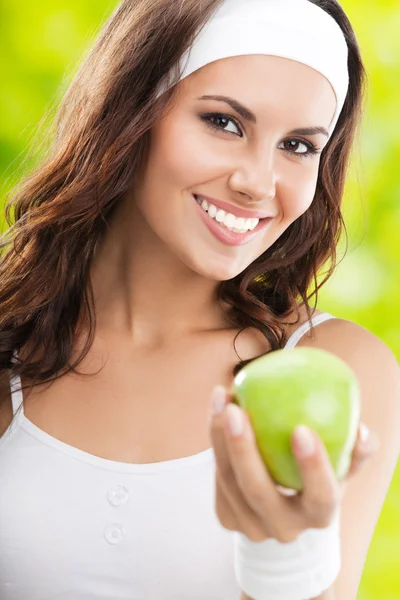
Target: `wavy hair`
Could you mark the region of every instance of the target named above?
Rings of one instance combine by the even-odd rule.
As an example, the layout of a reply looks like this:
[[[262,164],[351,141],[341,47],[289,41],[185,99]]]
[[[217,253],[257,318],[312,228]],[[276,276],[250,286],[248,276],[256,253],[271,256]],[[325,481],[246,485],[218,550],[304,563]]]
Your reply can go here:
[[[174,86],[157,98],[157,89],[162,79],[173,69],[177,84],[180,78],[179,59],[190,46],[196,34],[220,4],[222,0],[123,0],[99,32],[62,99],[52,126],[50,150],[40,162],[12,191],[5,213],[9,228],[0,238],[0,372],[23,376],[34,385],[76,369],[93,344],[96,323],[93,295],[89,272],[96,245],[102,238],[118,204],[130,188],[146,157],[150,130],[174,97]],[[336,248],[345,224],[340,210],[354,139],[362,119],[364,86],[366,75],[356,37],[348,18],[336,0],[309,0],[330,14],[342,28],[349,50],[349,90],[340,118],[328,143],[322,152],[315,196],[309,209],[285,230],[278,240],[240,274],[230,280],[219,283],[218,298],[228,303],[232,322],[242,331],[246,327],[258,328],[269,342],[272,351],[282,348],[286,341],[285,321],[296,308],[299,322],[299,303],[305,305],[312,329],[310,300],[333,273],[337,263]],[[80,354],[72,360],[74,343],[85,331],[87,335]],[[329,262],[326,278],[318,285],[317,274]],[[234,367],[234,376],[248,361],[240,360]]]

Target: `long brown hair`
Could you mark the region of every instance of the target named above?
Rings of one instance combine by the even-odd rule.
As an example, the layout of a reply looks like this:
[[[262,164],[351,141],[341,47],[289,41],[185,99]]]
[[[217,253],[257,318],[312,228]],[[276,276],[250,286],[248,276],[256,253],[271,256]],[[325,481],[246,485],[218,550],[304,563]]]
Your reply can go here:
[[[54,122],[54,139],[47,157],[15,187],[6,209],[6,217],[9,228],[0,240],[0,370],[40,383],[62,372],[75,371],[93,344],[96,321],[89,271],[96,246],[105,232],[115,207],[128,191],[146,156],[150,130],[174,97],[174,87],[157,99],[157,88],[164,76],[174,68],[177,83],[180,77],[179,59],[192,42],[196,34],[220,4],[222,0],[123,0],[107,21],[64,96]],[[365,73],[356,37],[347,16],[336,0],[310,0],[330,14],[342,28],[348,45],[350,83],[346,102],[333,134],[322,154],[315,197],[310,208],[287,229],[276,242],[238,276],[219,284],[219,299],[229,303],[234,324],[240,328],[255,327],[263,333],[273,351],[282,348],[286,340],[284,322],[294,311],[300,302],[305,305],[309,321],[312,316],[309,301],[330,277],[336,266],[336,247],[344,226],[341,205],[352,145],[362,116]],[[88,333],[77,360],[71,361],[75,341],[82,330]],[[330,262],[325,278],[318,285],[317,274]],[[28,349],[15,360],[12,352]],[[234,374],[247,362],[241,360],[235,367]],[[309,294],[311,282],[316,288]]]

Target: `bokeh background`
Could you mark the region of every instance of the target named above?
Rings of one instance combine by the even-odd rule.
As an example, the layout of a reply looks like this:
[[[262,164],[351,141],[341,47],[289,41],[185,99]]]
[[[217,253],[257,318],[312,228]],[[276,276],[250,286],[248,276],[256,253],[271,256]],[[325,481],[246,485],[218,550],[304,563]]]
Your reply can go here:
[[[349,242],[345,259],[345,237],[339,247],[340,263],[334,276],[320,291],[318,307],[337,316],[354,321],[376,334],[390,347],[399,360],[400,356],[400,179],[400,129],[398,116],[400,104],[400,0],[342,0],[342,4],[353,24],[360,43],[369,78],[364,121],[348,181],[344,206]],[[51,119],[57,104],[84,54],[104,21],[118,4],[107,0],[37,0],[33,3],[9,0],[0,4],[0,68],[1,78],[0,105],[0,231],[5,231],[4,204],[7,194],[20,178],[40,160],[38,149],[43,137],[42,126]],[[400,600],[400,465],[398,465],[370,547],[358,596],[359,600]]]

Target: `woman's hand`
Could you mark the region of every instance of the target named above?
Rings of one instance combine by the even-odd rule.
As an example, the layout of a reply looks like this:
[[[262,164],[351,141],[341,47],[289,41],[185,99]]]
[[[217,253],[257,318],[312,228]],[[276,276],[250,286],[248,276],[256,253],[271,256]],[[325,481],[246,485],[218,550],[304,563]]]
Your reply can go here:
[[[309,453],[304,453],[294,434],[292,440],[293,451],[299,466],[304,488],[302,492],[291,495],[284,494],[282,489],[272,479],[262,459],[255,440],[254,432],[247,413],[232,402],[228,392],[220,385],[214,392],[220,393],[224,412],[210,414],[210,433],[216,461],[216,491],[215,506],[217,517],[225,529],[239,531],[253,541],[262,541],[271,537],[281,542],[292,542],[304,529],[326,527],[330,525],[343,497],[346,480],[338,482],[324,444],[316,432],[312,431],[314,449]],[[362,440],[362,426],[359,431],[350,469],[347,478],[353,476],[377,449],[379,443],[375,435],[371,434],[367,441]],[[228,417],[242,414],[244,425],[243,433],[234,437],[230,432]]]

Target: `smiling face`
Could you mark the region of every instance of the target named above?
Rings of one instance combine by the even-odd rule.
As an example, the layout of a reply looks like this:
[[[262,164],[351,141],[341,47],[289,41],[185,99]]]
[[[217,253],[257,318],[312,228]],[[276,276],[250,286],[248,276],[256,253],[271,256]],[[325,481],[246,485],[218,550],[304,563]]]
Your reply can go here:
[[[135,204],[148,226],[149,232],[190,269],[209,279],[223,281],[233,278],[244,270],[276,241],[288,227],[311,206],[315,193],[321,152],[329,138],[321,132],[314,135],[291,133],[295,129],[317,127],[328,129],[336,108],[335,94],[328,80],[320,73],[301,63],[275,56],[252,55],[226,58],[207,65],[180,82],[178,98],[174,106],[152,129],[148,160],[135,193]],[[273,217],[272,221],[261,221],[256,231],[237,242],[226,242],[231,235],[224,225],[219,225],[195,202],[194,195],[216,199],[216,209],[224,203],[233,207],[228,212],[240,216],[238,209],[251,213],[260,211]],[[228,97],[247,108],[255,117],[248,120],[223,101],[199,98],[210,95]],[[230,220],[234,227],[250,225]],[[225,215],[218,213],[217,220]]]

